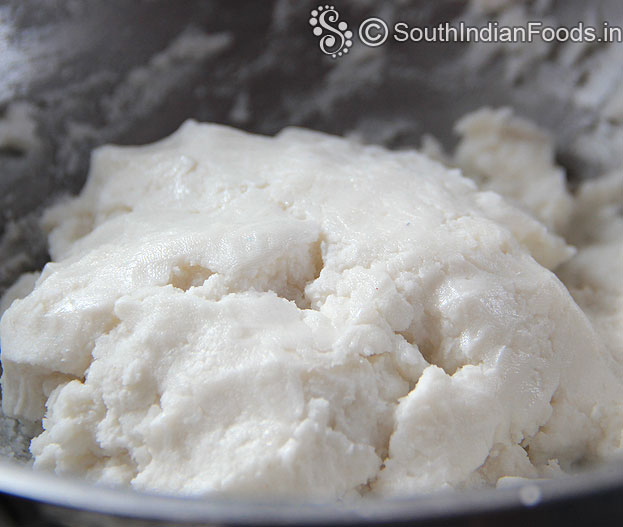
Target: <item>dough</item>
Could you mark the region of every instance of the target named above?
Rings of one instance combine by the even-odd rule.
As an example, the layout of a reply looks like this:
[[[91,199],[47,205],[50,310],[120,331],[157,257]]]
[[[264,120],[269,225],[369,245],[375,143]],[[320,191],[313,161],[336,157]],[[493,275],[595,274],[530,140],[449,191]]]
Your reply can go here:
[[[84,476],[93,481],[151,491],[197,495],[213,493],[338,499],[358,493],[386,495],[490,484],[505,476],[536,477],[620,451],[623,391],[611,351],[552,270],[573,258],[574,250],[536,218],[491,191],[479,191],[472,180],[418,152],[395,152],[301,129],[286,129],[274,138],[250,135],[230,128],[188,121],[173,135],[157,143],[139,147],[104,146],[94,152],[88,182],[80,196],[59,203],[44,215],[52,256],[28,295],[13,302],[1,320],[3,411],[20,419],[43,420],[43,433],[31,442],[35,467]],[[564,214],[539,203],[535,214],[561,230],[571,219],[563,184],[560,196]],[[545,151],[539,165],[549,171],[551,162]],[[463,130],[478,129],[476,121],[464,121]],[[475,159],[466,145],[459,157]],[[521,166],[521,150],[512,165]]]

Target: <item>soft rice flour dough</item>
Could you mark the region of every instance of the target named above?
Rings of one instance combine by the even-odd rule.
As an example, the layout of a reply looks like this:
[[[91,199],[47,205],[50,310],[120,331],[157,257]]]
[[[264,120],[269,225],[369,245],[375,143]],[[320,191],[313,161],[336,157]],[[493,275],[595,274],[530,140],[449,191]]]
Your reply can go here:
[[[567,245],[561,236],[572,222],[572,199],[541,138],[530,146],[530,129],[506,113],[487,110],[458,125],[463,138],[454,160],[485,187],[500,172],[499,186],[484,192],[457,170],[416,152],[395,152],[301,129],[287,129],[270,139],[225,127],[188,121],[175,134],[153,145],[137,147],[106,146],[94,151],[88,183],[79,197],[63,201],[44,214],[52,260],[39,275],[27,275],[6,295],[1,326],[3,411],[22,420],[42,420],[44,431],[30,444],[35,466],[107,484],[129,484],[141,490],[200,495],[216,492],[262,496],[300,496],[331,500],[359,494],[395,495],[451,487],[494,485],[502,476],[546,477],[620,451],[623,421],[620,346],[614,345],[617,299],[612,300],[613,320],[588,318],[552,270],[561,265],[573,279],[576,298],[582,305],[584,262],[592,257]],[[512,176],[523,158],[547,176],[538,193],[519,191]],[[601,194],[597,187],[582,197],[585,206]],[[545,187],[561,205],[553,209],[543,194]],[[596,333],[602,326],[611,331],[609,341]],[[495,192],[510,188],[509,202]]]

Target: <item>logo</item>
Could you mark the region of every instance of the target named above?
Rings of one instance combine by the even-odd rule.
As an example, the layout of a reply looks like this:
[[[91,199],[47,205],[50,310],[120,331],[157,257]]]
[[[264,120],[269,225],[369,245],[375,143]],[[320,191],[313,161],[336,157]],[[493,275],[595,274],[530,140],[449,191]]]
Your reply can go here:
[[[353,44],[352,40],[353,34],[348,28],[348,24],[344,21],[338,23],[339,17],[339,13],[335,10],[334,6],[326,5],[317,7],[317,8],[311,11],[311,17],[308,22],[313,28],[312,32],[316,37],[320,37],[319,46],[322,52],[334,58],[341,56],[348,53]]]

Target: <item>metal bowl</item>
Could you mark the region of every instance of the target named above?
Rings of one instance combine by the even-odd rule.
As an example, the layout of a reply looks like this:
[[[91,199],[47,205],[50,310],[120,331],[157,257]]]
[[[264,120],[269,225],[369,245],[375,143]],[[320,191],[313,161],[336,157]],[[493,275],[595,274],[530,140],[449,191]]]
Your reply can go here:
[[[316,3],[308,0],[236,1],[13,0],[0,4],[0,118],[0,249],[0,294],[22,272],[39,268],[47,261],[46,243],[36,223],[41,210],[63,192],[77,192],[85,181],[91,149],[103,143],[143,144],[170,134],[187,118],[230,124],[251,131],[271,134],[288,125],[300,125],[397,148],[419,146],[424,133],[434,134],[447,148],[454,143],[452,125],[461,115],[484,105],[509,106],[548,129],[556,140],[559,163],[566,168],[570,185],[623,164],[623,117],[609,111],[609,102],[623,87],[623,44],[542,42],[515,44],[388,41],[380,47],[366,47],[355,37],[350,53],[334,58],[322,52],[308,22]],[[91,486],[85,482],[55,477],[4,460],[0,465],[0,523],[8,525],[195,525],[261,523],[302,524],[414,522],[422,525],[443,520],[445,524],[550,522],[553,518],[622,517],[623,465],[613,464],[560,480],[533,482],[506,489],[438,493],[398,500],[376,500],[354,505],[328,505],[163,497]],[[403,20],[422,27],[460,20],[475,24],[540,20],[560,27],[579,23],[623,25],[623,4],[620,0],[474,1],[469,6],[461,0],[381,2],[341,0],[334,5],[354,31],[365,18],[378,17],[390,24]],[[2,136],[2,124],[21,120],[28,124],[16,137]],[[4,417],[4,427],[15,433],[17,425]]]

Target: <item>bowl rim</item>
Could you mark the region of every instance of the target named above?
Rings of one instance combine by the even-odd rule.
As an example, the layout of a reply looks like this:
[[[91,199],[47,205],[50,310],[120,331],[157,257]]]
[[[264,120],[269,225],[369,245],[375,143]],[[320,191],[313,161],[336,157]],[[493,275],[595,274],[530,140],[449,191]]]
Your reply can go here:
[[[446,490],[402,497],[358,499],[335,503],[324,503],[299,500],[255,500],[220,496],[210,497],[185,497],[138,492],[133,490],[100,486],[75,477],[58,476],[48,472],[38,471],[7,460],[0,460],[0,492],[57,507],[117,517],[147,520],[173,521],[177,523],[224,522],[243,524],[282,524],[293,522],[311,524],[331,523],[340,524],[406,520],[425,521],[471,516],[479,514],[498,513],[514,509],[534,508],[564,500],[583,498],[609,491],[623,491],[623,458],[574,475],[564,475],[551,480],[515,478],[501,488],[462,490]]]

